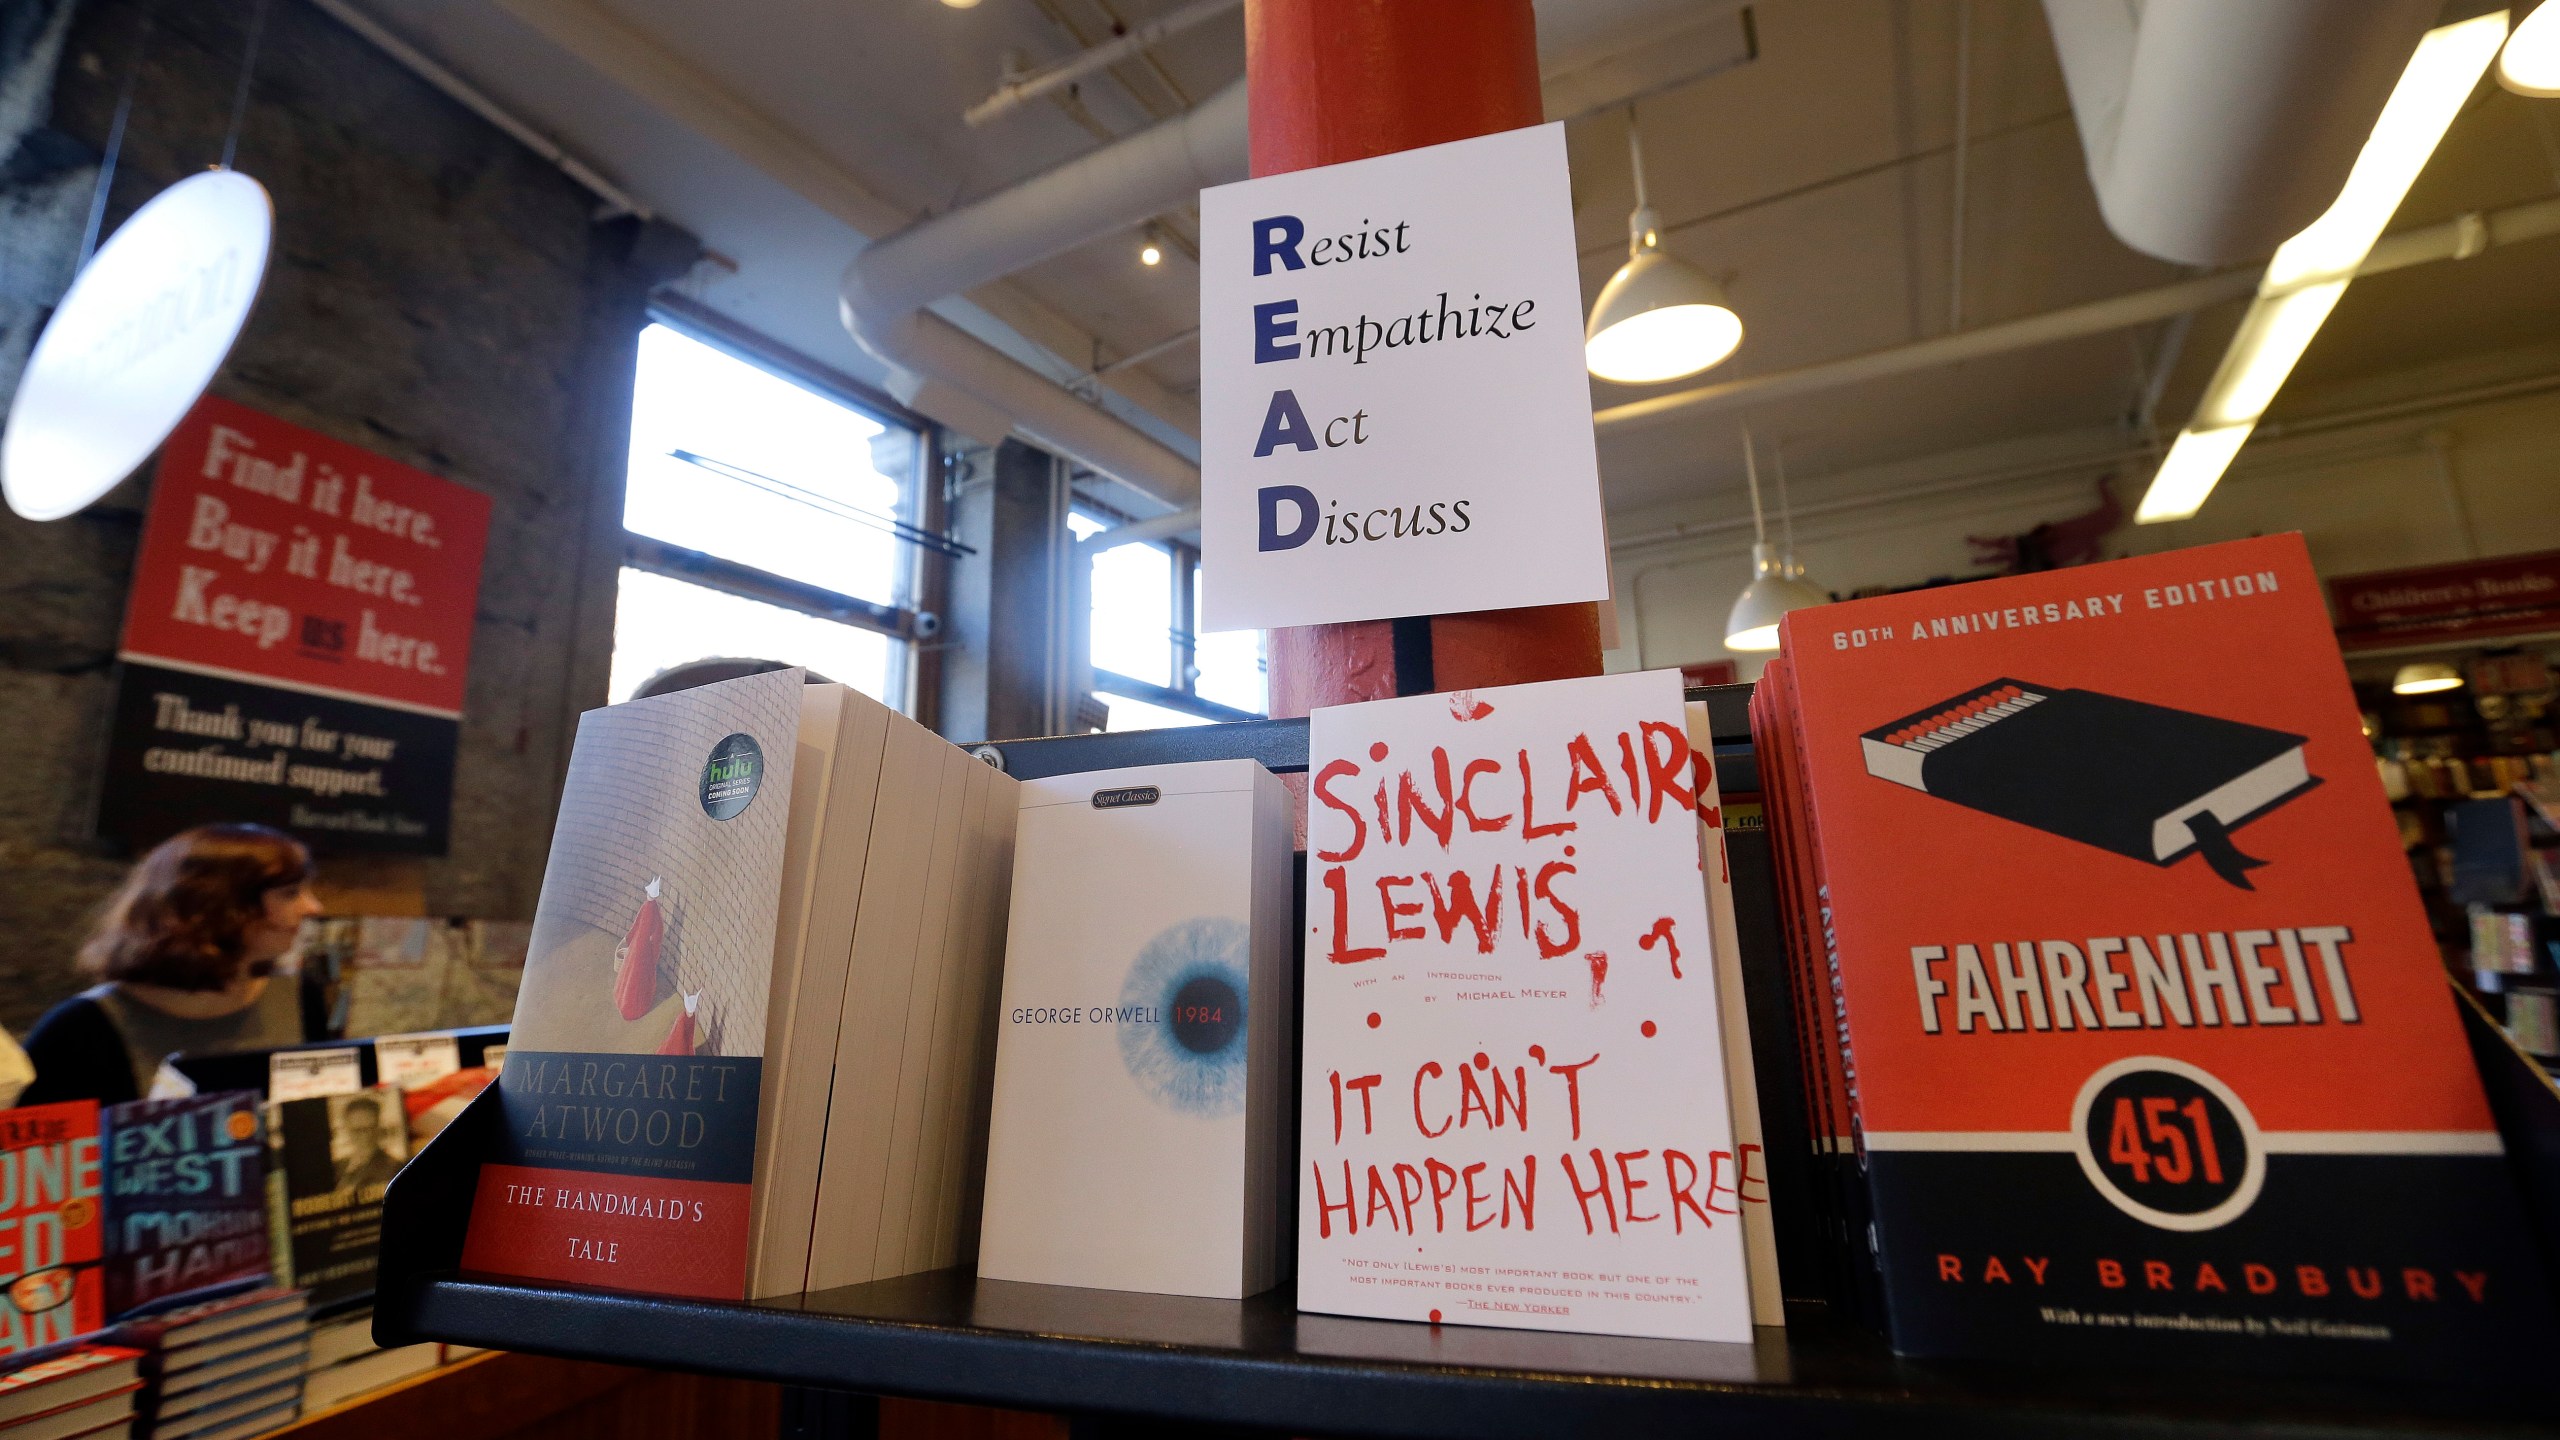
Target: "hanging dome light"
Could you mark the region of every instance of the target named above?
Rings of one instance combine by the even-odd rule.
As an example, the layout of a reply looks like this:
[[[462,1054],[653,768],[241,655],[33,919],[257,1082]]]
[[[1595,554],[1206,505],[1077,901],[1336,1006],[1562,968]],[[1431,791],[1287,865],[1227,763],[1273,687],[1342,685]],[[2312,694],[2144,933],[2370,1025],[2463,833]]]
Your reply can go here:
[[[1730,356],[1742,341],[1743,324],[1727,302],[1722,287],[1702,270],[1661,250],[1659,218],[1646,199],[1640,141],[1631,107],[1628,128],[1637,204],[1630,218],[1630,259],[1612,276],[1596,298],[1586,326],[1586,363],[1592,375],[1622,384],[1649,384],[1681,378],[1710,368]]]
[[[1780,649],[1779,620],[1790,611],[1831,603],[1830,595],[1804,578],[1804,569],[1793,556],[1791,503],[1786,493],[1782,448],[1779,459],[1785,548],[1773,547],[1767,543],[1756,470],[1756,447],[1747,425],[1743,433],[1746,451],[1746,474],[1753,506],[1755,528],[1754,577],[1736,599],[1728,617],[1724,642],[1727,649],[1738,652],[1770,652]]]
[[[2422,695],[2460,688],[2465,681],[2455,666],[2439,661],[2411,663],[2400,667],[2395,674],[2392,685],[2393,693],[2400,695]]]
[[[1790,611],[1831,603],[1829,595],[1802,578],[1800,569],[1765,543],[1755,543],[1753,550],[1755,577],[1736,598],[1728,618],[1724,643],[1729,651],[1768,652],[1780,649],[1779,620]]]
[[[2519,24],[2506,42],[2496,71],[2499,82],[2513,92],[2539,98],[2560,97],[2560,4],[2545,2]]]

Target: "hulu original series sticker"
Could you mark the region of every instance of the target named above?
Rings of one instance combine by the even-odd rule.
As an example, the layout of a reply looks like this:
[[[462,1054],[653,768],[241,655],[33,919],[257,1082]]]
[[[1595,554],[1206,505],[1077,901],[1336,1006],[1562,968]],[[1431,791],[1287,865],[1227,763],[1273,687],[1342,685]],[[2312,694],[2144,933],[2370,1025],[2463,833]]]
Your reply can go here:
[[[705,813],[715,820],[729,820],[746,810],[758,792],[764,770],[764,758],[758,742],[748,733],[731,733],[714,746],[703,767],[700,784],[700,801]]]

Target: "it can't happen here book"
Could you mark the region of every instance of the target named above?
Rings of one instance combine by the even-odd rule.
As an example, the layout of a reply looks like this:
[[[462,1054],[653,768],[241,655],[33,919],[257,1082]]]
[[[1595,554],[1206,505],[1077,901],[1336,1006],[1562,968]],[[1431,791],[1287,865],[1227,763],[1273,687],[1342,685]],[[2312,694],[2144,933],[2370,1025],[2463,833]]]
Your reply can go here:
[[[1311,720],[1303,1063],[1298,1180],[1300,1309],[1408,1320],[1748,1342],[1752,1318],[1692,761],[1677,674],[1648,672],[1319,708]]]
[[[2283,535],[1795,612],[1784,632],[1827,922],[1893,1336],[1906,1354],[2148,1355],[2254,1368],[2437,1368],[2542,1335],[2549,1303],[2492,1121],[2375,767],[2303,541]]]

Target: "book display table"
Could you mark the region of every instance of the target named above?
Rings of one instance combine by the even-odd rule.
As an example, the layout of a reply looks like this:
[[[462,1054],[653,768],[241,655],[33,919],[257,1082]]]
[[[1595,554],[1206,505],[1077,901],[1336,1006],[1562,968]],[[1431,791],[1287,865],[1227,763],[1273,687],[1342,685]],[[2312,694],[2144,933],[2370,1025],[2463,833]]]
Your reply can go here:
[[[404,1169],[387,1198],[375,1326],[382,1345],[429,1339],[832,1390],[1274,1433],[1445,1437],[1589,1435],[2324,1436],[2560,1434],[2560,1395],[2543,1376],[2487,1372],[2441,1388],[1897,1360],[1877,1336],[1810,1305],[1747,1346],[1371,1321],[1297,1312],[1289,1285],[1241,1302],[1006,1283],[953,1269],[741,1305],[485,1281],[458,1269],[479,1159],[500,1112],[489,1091]],[[1010,773],[1023,778],[1143,763],[1249,756],[1282,773],[1305,769],[1306,722],[1270,721],[1152,733],[1077,737],[996,745]],[[1811,1224],[1790,1222],[1807,1146],[1783,983],[1756,985],[1751,1008],[1783,1265],[1823,1265]],[[1745,964],[1754,976],[1779,974],[1766,844],[1747,819],[1730,829]],[[1724,790],[1739,815],[1758,785],[1748,749],[1747,686],[1692,692],[1710,703]]]

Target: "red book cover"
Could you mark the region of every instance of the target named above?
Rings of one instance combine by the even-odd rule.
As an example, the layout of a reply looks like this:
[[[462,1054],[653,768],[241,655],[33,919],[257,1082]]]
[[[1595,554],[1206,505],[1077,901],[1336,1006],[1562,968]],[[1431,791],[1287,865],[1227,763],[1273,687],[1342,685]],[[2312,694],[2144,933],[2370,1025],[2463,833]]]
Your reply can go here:
[[[2286,535],[1797,611],[1784,627],[1792,715],[1846,1047],[1841,1056],[1866,1167],[1893,1338],[1906,1354],[2161,1359],[2263,1369],[2436,1371],[2541,1342],[2550,1314],[2542,1277],[2302,541]]]
[[[13,1354],[98,1330],[105,1320],[100,1270],[103,1234],[99,1110],[94,1101],[81,1100],[0,1111],[0,1277],[5,1277],[7,1305],[0,1305],[0,1354]]]

